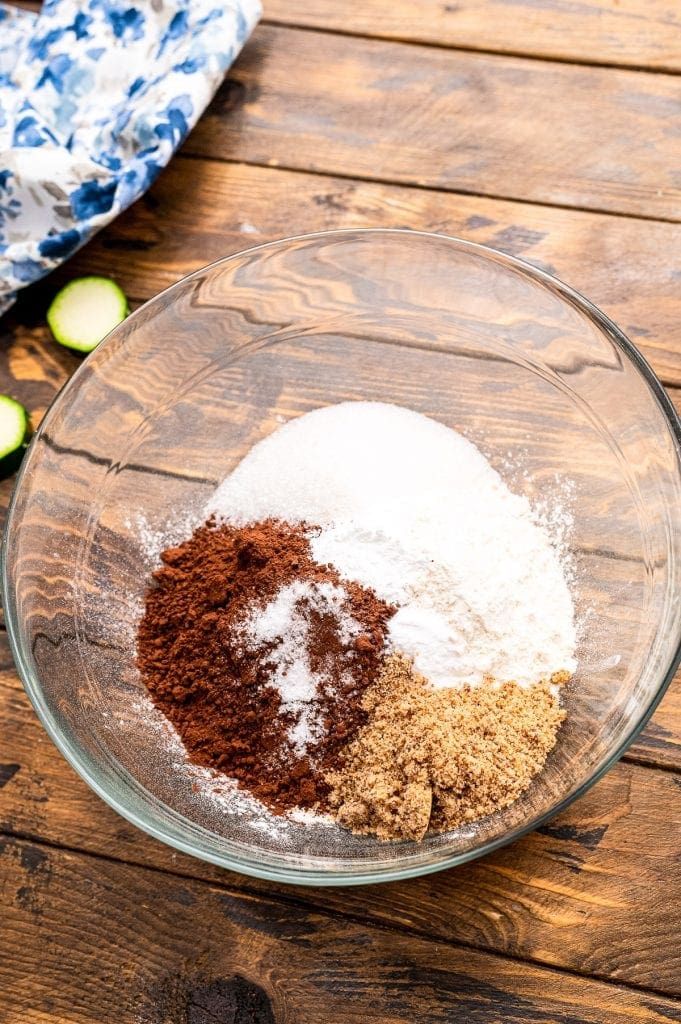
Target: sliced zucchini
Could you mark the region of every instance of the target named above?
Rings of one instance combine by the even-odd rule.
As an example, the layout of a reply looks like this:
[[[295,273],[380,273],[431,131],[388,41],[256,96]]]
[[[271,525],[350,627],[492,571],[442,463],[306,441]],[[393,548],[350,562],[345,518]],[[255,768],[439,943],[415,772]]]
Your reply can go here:
[[[129,314],[127,298],[119,286],[112,279],[96,276],[89,276],[75,279],[63,287],[54,298],[47,312],[47,321],[56,341],[68,348],[83,353],[90,353],[107,334]]]
[[[18,468],[31,435],[31,426],[28,414],[22,405],[7,395],[0,395],[0,479],[8,476]]]

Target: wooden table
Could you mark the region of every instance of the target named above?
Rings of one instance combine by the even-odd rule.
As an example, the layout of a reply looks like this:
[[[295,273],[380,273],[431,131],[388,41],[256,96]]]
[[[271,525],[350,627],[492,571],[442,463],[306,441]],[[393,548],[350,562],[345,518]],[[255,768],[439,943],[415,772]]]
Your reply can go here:
[[[79,361],[47,338],[44,304],[64,280],[79,273],[111,273],[137,303],[209,260],[274,237],[340,226],[405,226],[455,234],[514,253],[562,278],[598,303],[638,344],[679,404],[681,381],[681,6],[677,0],[361,0],[268,0],[266,17],[181,153],[146,196],[51,279],[27,293],[2,323],[2,386],[29,407],[36,419]],[[405,883],[358,889],[295,889],[237,876],[176,853],[132,828],[91,793],[52,746],[28,704],[2,634],[0,644],[0,1024],[59,1022],[115,1024],[335,1024],[342,1022],[641,1024],[681,1021],[681,677],[675,681],[649,727],[616,767],[565,814],[534,834],[474,864]]]

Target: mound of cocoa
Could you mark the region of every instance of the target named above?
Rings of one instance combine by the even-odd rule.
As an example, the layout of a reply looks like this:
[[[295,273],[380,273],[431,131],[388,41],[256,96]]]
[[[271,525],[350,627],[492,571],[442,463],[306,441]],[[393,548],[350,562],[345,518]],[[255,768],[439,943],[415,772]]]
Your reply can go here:
[[[294,807],[327,807],[329,788],[324,776],[336,763],[339,750],[348,743],[367,719],[362,700],[365,690],[375,682],[380,671],[388,621],[395,610],[359,583],[342,581],[334,567],[317,563],[312,557],[309,537],[314,528],[271,519],[240,527],[209,520],[184,543],[161,553],[162,567],[154,573],[139,628],[137,665],[154,703],[166,715],[180,735],[190,762],[226,773],[279,814]],[[310,619],[308,658],[312,669],[323,668],[324,682],[317,695],[324,726],[323,735],[302,755],[295,752],[287,736],[293,719],[283,708],[279,692],[272,684],[272,667],[265,652],[249,653],[238,640],[238,624],[256,609],[262,608],[285,586],[296,580],[342,585],[347,593],[347,611],[363,628],[350,647],[341,642],[339,626],[331,614]]]

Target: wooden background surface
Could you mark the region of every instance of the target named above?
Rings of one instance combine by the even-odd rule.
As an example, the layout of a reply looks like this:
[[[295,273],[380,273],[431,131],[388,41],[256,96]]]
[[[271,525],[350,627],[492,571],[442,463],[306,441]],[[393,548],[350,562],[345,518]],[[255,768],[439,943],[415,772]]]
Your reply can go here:
[[[50,279],[27,292],[0,325],[0,385],[31,409],[35,422],[78,361],[47,338],[44,307],[58,285],[78,273],[102,272],[116,277],[136,303],[216,257],[277,236],[332,227],[405,226],[457,234],[523,257],[580,289],[612,316],[640,347],[681,407],[681,7],[675,0],[298,0],[267,0],[265,17],[195,132],[149,194]],[[44,734],[20,686],[3,633],[0,637],[0,1024],[318,1024],[343,1022],[641,1024],[681,1021],[681,683],[677,678],[645,733],[616,767],[580,801],[543,829],[473,865],[406,883],[350,890],[291,889],[237,876],[172,852],[117,817],[77,778]],[[12,486],[0,489],[4,509]]]

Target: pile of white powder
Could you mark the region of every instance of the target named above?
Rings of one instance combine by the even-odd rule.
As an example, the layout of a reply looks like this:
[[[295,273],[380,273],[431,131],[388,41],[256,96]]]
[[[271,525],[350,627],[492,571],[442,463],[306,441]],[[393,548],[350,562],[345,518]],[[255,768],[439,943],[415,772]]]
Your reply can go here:
[[[323,734],[323,723],[317,698],[321,680],[312,670],[308,652],[308,639],[311,626],[309,612],[310,608],[320,615],[331,614],[337,623],[339,642],[346,645],[362,633],[361,625],[345,608],[347,594],[343,588],[328,582],[315,582],[297,580],[282,588],[263,610],[255,610],[237,629],[238,639],[245,650],[257,654],[264,646],[269,649],[268,661],[273,665],[272,684],[281,692],[281,713],[290,713],[296,721],[287,735],[296,753],[302,755],[311,743],[320,739]],[[351,683],[349,673],[345,682]]]
[[[436,687],[479,683],[485,675],[529,685],[559,670],[574,672],[576,639],[573,604],[559,554],[525,498],[513,494],[475,446],[456,432],[420,414],[386,403],[347,402],[316,410],[290,422],[255,446],[215,493],[206,511],[237,526],[271,517],[292,523],[306,522],[322,528],[311,540],[313,556],[321,563],[332,563],[343,578],[360,582],[400,608],[389,623],[389,639],[394,648],[414,657],[416,668]],[[281,619],[278,597],[250,630],[274,636]],[[281,665],[296,692],[295,674],[304,668],[291,649],[283,652]]]

